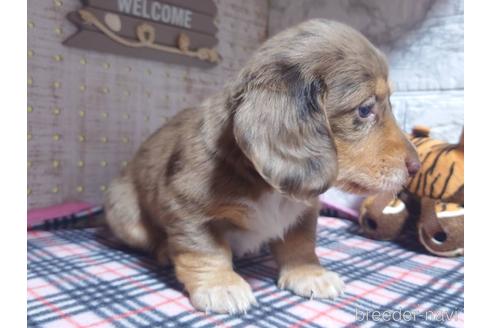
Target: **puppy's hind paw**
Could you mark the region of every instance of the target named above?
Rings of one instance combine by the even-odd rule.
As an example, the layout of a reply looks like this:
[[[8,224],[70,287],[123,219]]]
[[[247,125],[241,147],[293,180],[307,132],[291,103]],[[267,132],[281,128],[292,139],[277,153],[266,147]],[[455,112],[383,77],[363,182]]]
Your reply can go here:
[[[304,265],[286,270],[281,273],[278,284],[281,289],[288,289],[300,296],[306,297],[311,299],[316,298],[329,298],[333,299],[343,294],[345,286],[339,275],[333,272],[329,271],[318,265]]]
[[[245,314],[252,306],[257,304],[256,300],[252,292],[251,288],[238,274],[232,283],[229,279],[224,279],[223,283],[210,285],[205,284],[190,293],[190,298],[191,302],[196,309],[209,313]]]

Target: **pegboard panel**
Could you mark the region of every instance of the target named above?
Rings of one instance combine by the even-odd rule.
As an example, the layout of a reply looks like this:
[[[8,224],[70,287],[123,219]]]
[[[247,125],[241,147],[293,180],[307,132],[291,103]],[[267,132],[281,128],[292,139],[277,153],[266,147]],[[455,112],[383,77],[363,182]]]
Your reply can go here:
[[[242,1],[238,0],[217,0],[218,13],[216,19],[218,44],[217,49],[223,59],[215,68],[205,69],[136,59],[64,47],[61,42],[68,36],[74,33],[76,29],[66,18],[66,14],[81,7],[80,0],[28,0],[27,45],[28,91],[27,95],[28,127],[28,208],[48,206],[70,200],[81,200],[99,204],[109,183],[127,163],[143,140],[179,110],[196,104],[221,89],[225,81],[232,77],[242,66],[251,54],[266,37],[268,9],[267,0]]]

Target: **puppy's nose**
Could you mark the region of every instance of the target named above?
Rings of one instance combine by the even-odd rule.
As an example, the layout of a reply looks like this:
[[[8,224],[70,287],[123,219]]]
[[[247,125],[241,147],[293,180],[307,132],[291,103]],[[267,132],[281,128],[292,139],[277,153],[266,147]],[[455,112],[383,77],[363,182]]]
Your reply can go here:
[[[405,162],[409,176],[415,176],[415,175],[419,170],[421,166],[419,159],[407,158]]]

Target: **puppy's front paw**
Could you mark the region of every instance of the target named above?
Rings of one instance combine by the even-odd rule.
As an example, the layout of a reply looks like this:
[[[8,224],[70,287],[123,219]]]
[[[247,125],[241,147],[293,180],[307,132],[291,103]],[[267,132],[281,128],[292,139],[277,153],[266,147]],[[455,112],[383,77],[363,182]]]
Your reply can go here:
[[[251,306],[257,304],[256,300],[248,283],[235,272],[221,273],[220,279],[214,279],[214,281],[202,283],[200,287],[196,288],[190,295],[191,302],[195,308],[206,312],[225,313],[233,314],[238,313],[245,313]]]
[[[318,265],[302,265],[287,269],[281,272],[278,284],[279,288],[291,290],[291,291],[300,296],[312,298],[336,298],[342,294],[345,286],[339,275],[333,272],[329,271]]]

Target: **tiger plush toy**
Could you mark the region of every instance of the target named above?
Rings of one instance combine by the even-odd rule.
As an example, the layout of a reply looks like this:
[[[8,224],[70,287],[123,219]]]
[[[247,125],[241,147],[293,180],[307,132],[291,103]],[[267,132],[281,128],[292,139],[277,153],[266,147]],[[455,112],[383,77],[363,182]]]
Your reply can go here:
[[[420,243],[431,253],[440,256],[458,256],[464,254],[464,132],[463,130],[458,144],[451,144],[433,139],[429,137],[429,129],[424,127],[415,127],[410,138],[417,150],[421,163],[421,167],[417,174],[410,179],[398,195],[386,194],[379,194],[366,198],[362,204],[359,218],[359,222],[365,235],[375,239],[390,240],[397,238],[405,227],[416,222],[416,229]]]

